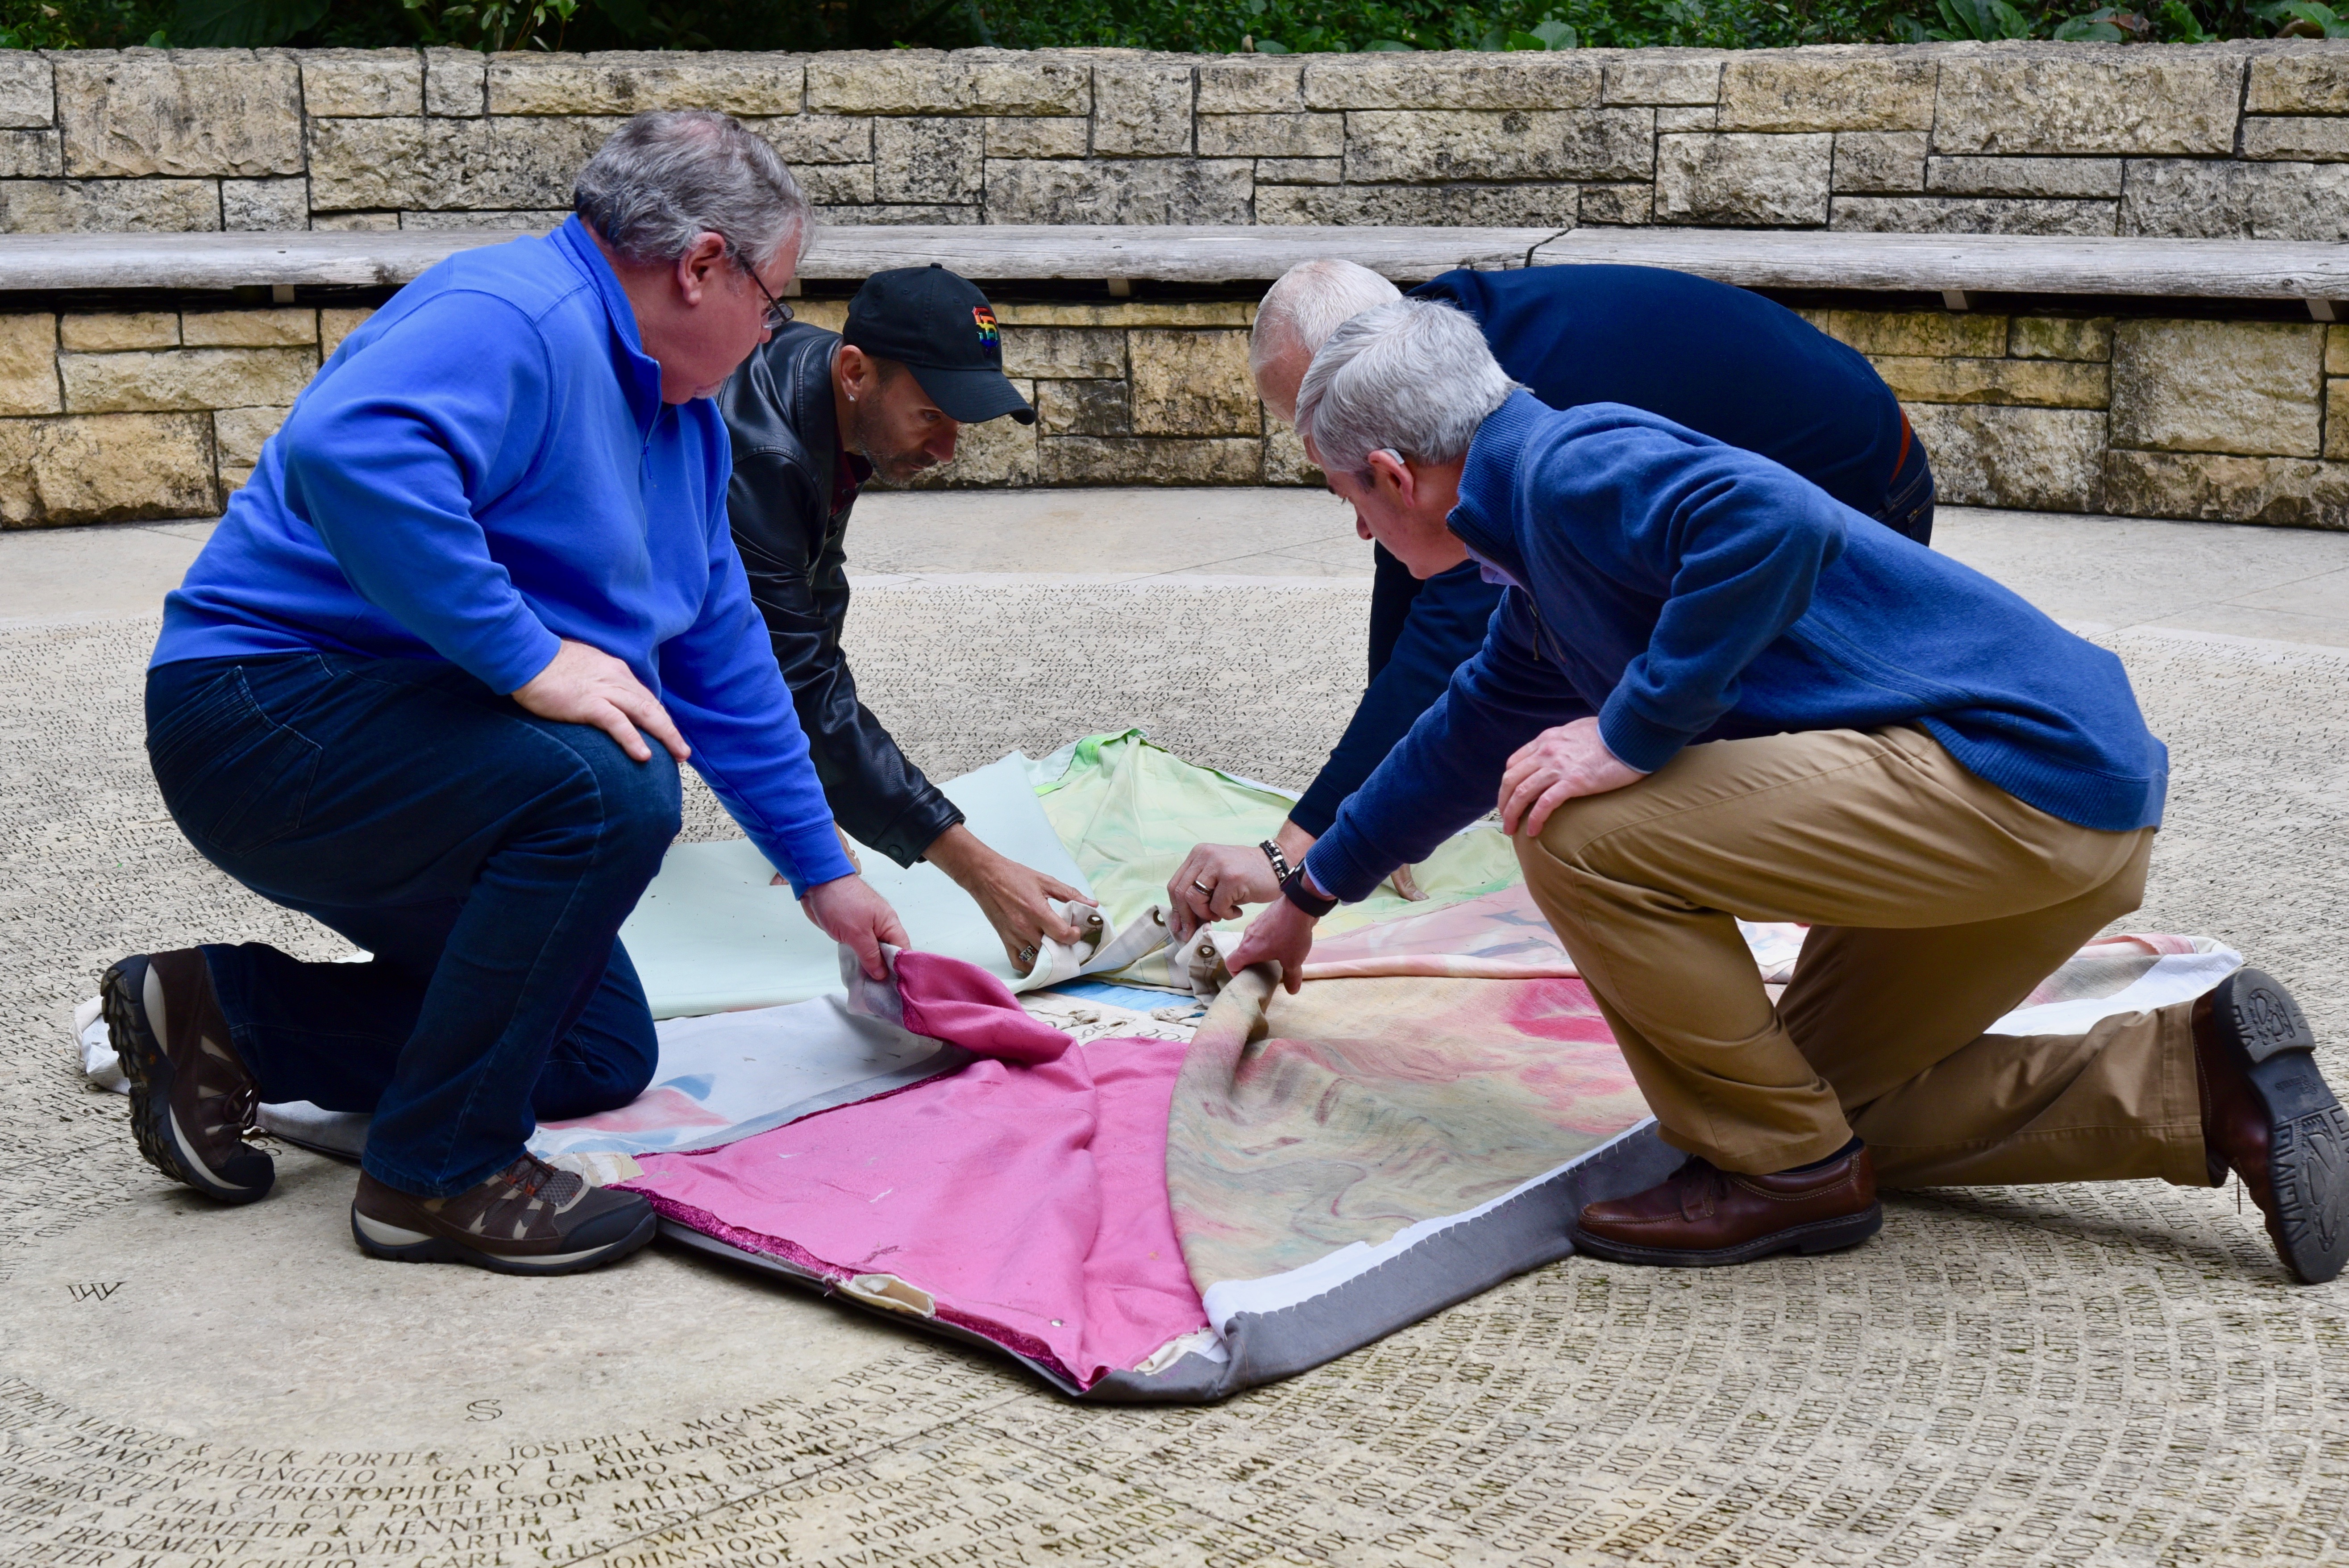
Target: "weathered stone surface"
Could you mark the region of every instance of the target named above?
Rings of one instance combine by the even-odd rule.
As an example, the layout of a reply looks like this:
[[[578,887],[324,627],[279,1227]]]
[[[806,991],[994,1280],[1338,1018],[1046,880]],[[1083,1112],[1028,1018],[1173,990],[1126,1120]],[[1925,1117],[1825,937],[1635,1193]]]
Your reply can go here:
[[[2325,372],[2329,375],[2349,375],[2349,326],[2333,325],[2326,328],[2324,364]]]
[[[332,356],[347,337],[374,313],[372,308],[323,308],[318,312],[320,353],[322,360]]]
[[[2004,317],[1931,311],[1897,312],[1829,310],[1816,322],[1826,334],[1868,356],[1999,358],[2006,352],[2007,321]]]
[[[487,99],[490,114],[629,116],[648,109],[699,108],[737,115],[789,116],[800,111],[805,67],[799,57],[747,53],[663,52],[612,52],[586,55],[520,53],[491,57],[488,66]]]
[[[0,131],[0,178],[56,178],[63,173],[61,135],[56,130],[17,130]]]
[[[1471,224],[1471,192],[1465,188],[1423,185],[1262,185],[1257,188],[1255,206],[1257,223],[1268,224],[1327,224],[1347,226],[1404,225],[1453,226]],[[1532,191],[1541,187],[1511,187],[1515,190]]]
[[[1508,184],[1469,188],[1466,195],[1466,225],[1568,229],[1576,225],[1586,189],[1608,190],[1613,187],[1579,187],[1567,182]]]
[[[973,119],[890,118],[874,121],[874,198],[884,202],[963,202],[978,200],[983,187],[985,123]]]
[[[1305,67],[1304,93],[1309,107],[1328,109],[1408,109],[1439,105],[1447,109],[1557,109],[1589,107],[1597,104],[1602,78],[1599,66],[1571,52],[1449,52],[1414,54],[1375,53],[1352,56],[1314,55]]]
[[[1198,66],[1196,111],[1200,115],[1275,113],[1293,111],[1305,108],[1302,86],[1303,60],[1269,58],[1227,58],[1205,60]]]
[[[1433,182],[1465,180],[1609,180],[1646,177],[1653,169],[1651,112],[1635,108],[1581,111],[1494,110],[1373,110],[1348,114],[1344,164],[1350,181]]]
[[[2297,164],[2151,160],[2130,161],[2119,214],[2119,234],[2186,237],[2336,240],[2349,234],[2349,167],[2338,164]]]
[[[1261,431],[1262,414],[1247,369],[1247,333],[1236,330],[1184,330],[1137,328],[1129,333],[1132,429],[1138,434],[1190,436],[1255,435]]]
[[[1195,159],[1062,161],[988,160],[986,171],[986,198],[988,219],[998,223],[1191,224],[1247,223],[1252,186],[1251,165],[1246,161]]]
[[[2015,358],[2099,362],[2107,362],[2111,359],[2114,323],[2112,318],[2019,317],[2013,319],[2008,332],[2008,352]]]
[[[302,51],[300,62],[304,112],[311,118],[411,116],[423,113],[424,62],[416,49],[321,49]]]
[[[299,231],[309,227],[308,181],[301,178],[254,180],[223,180],[221,183],[222,227],[230,231],[256,232]]]
[[[1345,117],[1338,114],[1295,113],[1234,116],[1201,116],[1197,123],[1198,148],[1202,156],[1338,159],[1345,148]]]
[[[2334,117],[2252,118],[2246,118],[2242,125],[2241,157],[2255,161],[2302,161],[2325,163],[2349,161],[2349,119]]]
[[[316,121],[312,126],[311,178],[313,206],[318,210],[408,209],[423,211],[545,209],[566,208],[576,171],[621,121],[606,119],[517,117],[483,119],[385,119]]]
[[[2243,59],[2236,53],[2181,47],[2065,45],[2029,56],[2001,50],[1945,57],[1940,63],[1934,130],[1935,150],[1943,153],[2199,155],[2223,157],[2232,152]]]
[[[1090,120],[1072,117],[993,117],[987,120],[986,144],[987,156],[1005,158],[1081,158],[1087,152]]]
[[[941,203],[880,203],[860,206],[843,205],[833,209],[819,203],[816,210],[820,219],[869,225],[892,224],[916,225],[980,224],[986,217],[978,204],[958,205]]]
[[[1084,115],[1091,112],[1090,72],[1083,64],[1009,51],[973,50],[947,54],[925,50],[895,50],[863,53],[835,52],[813,57],[808,65],[807,106],[810,109],[855,113],[978,115]]]
[[[2349,527],[2349,467],[2307,460],[2117,450],[2106,452],[2104,509],[2121,515],[2240,522],[2338,529]]]
[[[1655,111],[1657,132],[1662,133],[1711,130],[1718,128],[1719,118],[1717,110],[1710,106],[1680,108],[1660,107]]]
[[[1926,188],[1930,192],[1955,195],[2116,199],[2122,192],[2124,162],[2116,159],[1973,157],[1931,158],[1927,171]]]
[[[1319,487],[1326,482],[1322,471],[1307,456],[1301,438],[1288,426],[1271,421],[1264,438],[1262,480],[1265,483]]]
[[[310,347],[318,341],[316,312],[311,309],[278,308],[255,310],[188,311],[181,317],[181,342],[190,347],[234,348]]]
[[[1024,486],[1039,483],[1038,427],[1006,417],[961,427],[953,462],[916,476],[908,488],[928,489]],[[1032,383],[1014,380],[1015,388],[1033,404],[1037,390]]]
[[[1263,442],[1257,439],[1167,439],[1070,436],[1039,440],[1040,478],[1051,484],[1244,484],[1258,483],[1262,471]]]
[[[1098,63],[1092,69],[1092,151],[1099,156],[1172,156],[1192,151],[1193,88],[1192,69],[1187,64]]]
[[[172,53],[59,54],[56,58],[57,99],[67,171],[77,176],[172,176],[297,174],[304,171],[300,74],[290,56],[222,50]]]
[[[1823,224],[1827,219],[1834,138],[1822,132],[1779,135],[1722,133],[1662,136],[1657,139],[1655,213],[1659,222],[1731,225],[1794,226]]]
[[[2113,447],[2315,458],[2320,449],[2319,410],[2324,329],[2313,324],[2130,319],[2116,325],[2110,437]]]
[[[1883,48],[1847,47],[1735,53],[1726,62],[1722,79],[1718,124],[1722,130],[1759,131],[1926,130],[1933,127],[1935,67],[1933,59]]]
[[[1871,358],[1877,369],[1902,403],[1989,404],[2024,407],[2085,409],[2104,409],[2108,399],[2109,373],[2106,366],[2054,360],[1880,356]]]
[[[0,525],[14,527],[58,525],[201,515],[216,511],[210,415],[202,413],[134,413],[0,421]]]
[[[400,215],[399,228],[422,231],[481,231],[545,234],[560,226],[569,213],[562,209],[523,209],[520,210],[484,210],[445,212],[413,212]]]
[[[2323,454],[2328,460],[2349,459],[2349,379],[2335,378],[2327,379],[2325,432]]]
[[[1040,383],[1036,402],[1039,432],[1047,436],[1070,435],[1123,436],[1133,433],[1126,381],[1121,379],[1050,380]]]
[[[55,85],[49,57],[30,52],[13,49],[0,52],[0,127],[48,127],[55,123]]]
[[[58,338],[58,318],[52,314],[0,314],[0,414],[21,415],[53,413],[61,410],[56,359]]]
[[[2251,61],[2245,107],[2247,114],[2349,114],[2349,57],[2337,45],[2312,44],[2287,46],[2288,52],[2264,51]]]
[[[1666,48],[1628,50],[1608,60],[1604,67],[1603,101],[1610,105],[1712,106],[1718,101],[1723,67],[1722,56],[1717,52]]]
[[[859,116],[799,115],[746,121],[796,171],[801,163],[870,162],[874,157],[873,118]]]
[[[379,232],[398,231],[401,226],[400,214],[396,212],[377,211],[367,212],[312,213],[311,226],[315,231],[342,233]]]
[[[1943,504],[2064,512],[2095,512],[2102,509],[2105,419],[2096,412],[1980,405],[1920,404],[1908,408],[1913,429],[1930,455],[1939,500]]]
[[[875,165],[861,164],[811,164],[794,171],[805,195],[818,207],[869,204],[877,202]],[[916,125],[935,122],[910,121]]]
[[[0,182],[0,233],[143,232],[216,232],[221,226],[219,187],[215,182],[198,180],[83,181],[78,180]]]
[[[2116,202],[1993,197],[1920,196],[1837,196],[1833,204],[1832,228],[1852,232],[1972,234],[2108,236],[2116,232]]]
[[[486,113],[486,57],[476,51],[450,48],[429,48],[423,51],[425,61],[425,113],[438,117],[470,118]]]
[[[1290,158],[1261,158],[1256,162],[1256,180],[1259,187],[1270,184],[1338,184],[1344,179],[1342,160],[1335,157],[1316,159]]]
[[[1581,224],[1610,226],[1643,225],[1653,221],[1653,187],[1644,183],[1589,184],[1581,187],[1578,212],[1572,222]]]
[[[183,348],[173,350],[90,355],[62,353],[58,361],[67,407],[76,412],[146,411],[291,405],[317,367],[316,352],[309,348]]]
[[[235,409],[216,410],[213,415],[215,448],[223,469],[235,468],[249,471],[258,463],[262,445],[274,433],[291,410],[285,407]]]
[[[1001,334],[1006,375],[1052,379],[1122,380],[1127,370],[1125,334],[1115,328],[1030,326],[1006,321]]]
[[[1246,327],[1254,320],[1255,305],[1241,301],[1159,301],[1137,299],[1114,303],[998,303],[995,307],[999,323],[1007,327]]]
[[[1835,137],[1832,188],[1835,192],[1901,193],[1923,191],[1929,137],[1924,132],[1842,132]]]
[[[177,347],[180,343],[180,318],[176,312],[67,314],[59,318],[59,343],[67,351],[106,352]]]

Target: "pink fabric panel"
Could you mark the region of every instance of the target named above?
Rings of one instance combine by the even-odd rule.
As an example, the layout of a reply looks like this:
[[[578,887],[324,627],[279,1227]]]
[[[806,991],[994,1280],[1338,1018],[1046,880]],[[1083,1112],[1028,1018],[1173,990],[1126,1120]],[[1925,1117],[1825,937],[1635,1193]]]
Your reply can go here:
[[[905,1026],[913,1033],[948,1042],[981,1055],[1031,1064],[1052,1061],[1070,1046],[1070,1037],[1062,1031],[1025,1012],[998,977],[967,961],[934,953],[908,950],[897,954],[895,964]]]
[[[1174,1230],[1166,1192],[1166,1128],[1184,1042],[1102,1040],[1034,1066],[989,1059],[896,1095],[841,1107],[704,1154],[643,1156],[644,1176],[632,1183],[670,1216],[742,1245],[845,1275],[890,1272],[936,1297],[941,1316],[1044,1362],[1086,1386],[1109,1369],[1131,1368],[1168,1341],[1206,1324]]]

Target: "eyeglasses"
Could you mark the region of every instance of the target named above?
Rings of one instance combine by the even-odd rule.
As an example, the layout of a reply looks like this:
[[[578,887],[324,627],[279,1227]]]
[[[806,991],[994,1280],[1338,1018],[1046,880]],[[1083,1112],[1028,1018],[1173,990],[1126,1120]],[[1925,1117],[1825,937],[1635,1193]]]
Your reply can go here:
[[[729,253],[738,266],[750,280],[768,303],[762,317],[762,327],[770,333],[778,332],[794,318],[794,312],[789,305],[774,296],[766,287],[754,270],[740,253],[730,245]]]

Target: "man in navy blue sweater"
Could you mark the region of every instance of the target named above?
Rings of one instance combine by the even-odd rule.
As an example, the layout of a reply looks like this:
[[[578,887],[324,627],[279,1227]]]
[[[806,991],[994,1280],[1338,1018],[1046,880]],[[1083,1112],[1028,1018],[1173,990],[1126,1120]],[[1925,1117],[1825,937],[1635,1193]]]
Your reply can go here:
[[[1551,408],[1622,402],[1784,464],[1849,506],[1920,542],[1929,541],[1935,501],[1930,467],[1894,395],[1864,356],[1762,296],[1681,272],[1637,266],[1576,265],[1444,274],[1414,293],[1457,305],[1475,318],[1503,369]],[[1501,591],[1467,564],[1419,581],[1384,547],[1376,547],[1366,691],[1338,744],[1266,851],[1257,846],[1200,846],[1168,885],[1179,928],[1273,898],[1279,869],[1301,857],[1360,785],[1479,646]],[[1296,266],[1266,294],[1251,339],[1251,369],[1268,409],[1292,423],[1299,385],[1314,351],[1345,318],[1401,296],[1386,279],[1350,261],[1317,260]]]
[[[2282,1260],[2304,1282],[2333,1278],[2349,1254],[2349,1118],[2315,1069],[2306,1020],[2274,980],[2240,969],[2198,1000],[2101,1020],[2078,1035],[1985,1033],[2105,923],[2138,907],[2167,783],[2167,751],[2147,730],[2121,664],[1989,579],[1877,525],[1780,465],[1620,404],[1553,411],[1511,383],[1467,317],[1444,304],[1402,300],[1347,322],[1317,354],[1300,391],[1299,434],[1364,527],[1422,577],[1472,561],[1506,588],[1483,647],[1340,813],[1230,960],[1277,962],[1295,991],[1316,919],[1496,805],[1537,901],[1573,956],[1682,1167],[1655,1189],[1585,1208],[1571,1235],[1578,1249],[1620,1262],[1693,1267],[1855,1245],[1881,1227],[1876,1187],[2160,1178],[2186,1186],[2244,1177]],[[1774,1008],[1734,919],[1810,925],[1795,979]]]

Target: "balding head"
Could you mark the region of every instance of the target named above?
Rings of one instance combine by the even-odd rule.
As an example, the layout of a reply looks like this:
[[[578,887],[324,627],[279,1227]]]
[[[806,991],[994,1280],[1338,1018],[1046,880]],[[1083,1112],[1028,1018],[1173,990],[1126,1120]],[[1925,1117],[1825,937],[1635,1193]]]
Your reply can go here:
[[[1299,388],[1316,352],[1341,325],[1362,312],[1401,298],[1400,290],[1384,277],[1350,260],[1318,259],[1295,265],[1272,286],[1258,307],[1250,340],[1250,367],[1259,397],[1278,418],[1294,424]]]

